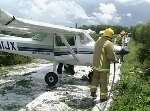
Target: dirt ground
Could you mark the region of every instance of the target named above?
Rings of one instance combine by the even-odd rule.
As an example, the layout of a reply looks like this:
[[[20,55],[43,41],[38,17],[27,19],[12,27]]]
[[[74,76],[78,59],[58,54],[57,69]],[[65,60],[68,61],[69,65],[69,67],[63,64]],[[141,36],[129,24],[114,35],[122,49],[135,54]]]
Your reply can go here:
[[[4,74],[0,76],[0,111],[89,111],[94,110],[92,111],[97,111],[103,107],[103,104],[99,103],[95,105],[93,104],[93,100],[90,96],[89,87],[89,83],[86,81],[81,80],[81,79],[83,75],[87,75],[90,70],[91,70],[90,67],[79,66],[75,66],[75,72],[76,72],[74,76],[67,74],[59,75],[59,83],[53,88],[49,88],[46,84],[44,80],[44,77],[47,72],[52,71],[53,67],[53,64],[46,61],[39,62],[20,66],[15,66],[11,68],[8,68],[7,73]],[[115,84],[120,78],[120,64],[116,64],[116,73]],[[107,106],[108,108],[111,104],[112,99],[110,99]],[[113,73],[113,63],[111,66],[111,73]],[[112,80],[112,74],[110,77],[110,83]],[[110,89],[110,84],[109,87]]]

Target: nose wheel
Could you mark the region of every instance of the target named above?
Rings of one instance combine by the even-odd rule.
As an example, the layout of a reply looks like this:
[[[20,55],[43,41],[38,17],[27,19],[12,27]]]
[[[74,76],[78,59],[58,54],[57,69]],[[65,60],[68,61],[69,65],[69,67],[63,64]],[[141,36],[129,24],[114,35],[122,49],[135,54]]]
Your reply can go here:
[[[58,75],[57,74],[53,72],[48,72],[50,73],[47,73],[45,77],[45,81],[48,85],[48,86],[52,87],[56,85],[58,81]]]

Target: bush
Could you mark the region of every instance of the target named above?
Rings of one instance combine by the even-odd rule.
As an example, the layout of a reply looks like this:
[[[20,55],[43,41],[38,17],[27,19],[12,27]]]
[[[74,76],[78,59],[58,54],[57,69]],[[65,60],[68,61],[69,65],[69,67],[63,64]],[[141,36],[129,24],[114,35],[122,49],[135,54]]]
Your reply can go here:
[[[141,43],[143,46],[138,50],[140,51],[138,55],[139,55],[140,62],[143,63],[145,62],[149,64],[146,65],[149,65],[150,61],[150,55],[149,57],[150,53],[150,29],[149,31],[150,27],[150,21],[149,23],[137,25],[136,27],[132,27],[131,29],[133,34],[133,37],[135,41]]]
[[[32,59],[30,57],[18,55],[16,54],[12,54],[4,52],[1,52],[0,57],[0,65],[3,66],[13,65],[27,63],[31,62]]]

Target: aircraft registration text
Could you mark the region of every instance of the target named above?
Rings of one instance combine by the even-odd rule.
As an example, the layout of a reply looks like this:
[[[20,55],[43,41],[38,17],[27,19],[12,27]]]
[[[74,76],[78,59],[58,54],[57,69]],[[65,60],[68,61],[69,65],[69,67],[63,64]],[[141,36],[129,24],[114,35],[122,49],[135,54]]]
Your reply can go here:
[[[15,51],[19,48],[17,48],[17,44],[15,42],[5,41],[0,41],[0,49],[3,50],[8,50]]]

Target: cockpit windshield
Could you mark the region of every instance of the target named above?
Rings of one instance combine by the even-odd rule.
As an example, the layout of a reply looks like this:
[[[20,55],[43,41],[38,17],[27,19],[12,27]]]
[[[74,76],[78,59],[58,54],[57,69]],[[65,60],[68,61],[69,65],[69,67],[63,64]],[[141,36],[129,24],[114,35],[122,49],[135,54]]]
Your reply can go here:
[[[89,34],[94,40],[98,40],[96,39],[100,36],[94,32],[95,33],[89,33]]]
[[[87,44],[94,41],[90,35],[89,33],[83,33],[79,35],[80,37],[80,43],[83,44]]]
[[[87,37],[83,34],[78,35],[80,36],[80,43],[82,44],[86,44],[90,42],[91,41],[87,38],[89,37]]]

